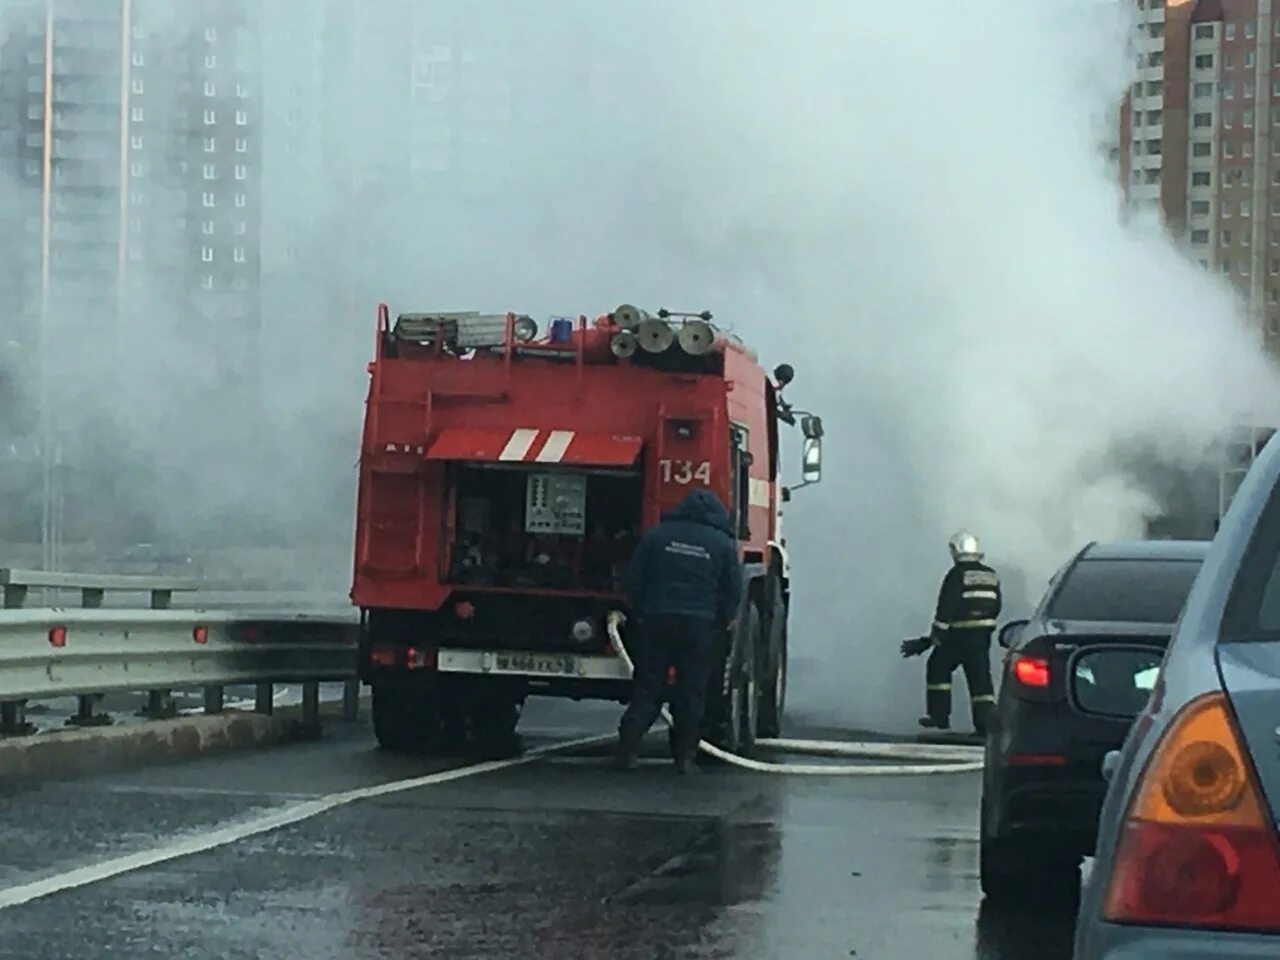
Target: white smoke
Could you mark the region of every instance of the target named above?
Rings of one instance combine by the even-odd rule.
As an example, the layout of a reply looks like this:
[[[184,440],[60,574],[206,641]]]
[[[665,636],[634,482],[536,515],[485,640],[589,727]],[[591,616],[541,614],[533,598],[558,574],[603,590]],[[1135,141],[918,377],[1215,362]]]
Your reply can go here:
[[[822,485],[799,492],[786,513],[796,581],[792,655],[800,666],[793,703],[844,723],[884,729],[911,724],[920,699],[922,664],[897,659],[897,641],[926,629],[952,530],[972,528],[1004,573],[1013,608],[1034,600],[1049,573],[1087,539],[1139,535],[1153,498],[1124,465],[1127,451],[1156,449],[1163,460],[1191,463],[1241,410],[1276,408],[1276,381],[1224,284],[1199,270],[1150,222],[1122,223],[1122,197],[1102,150],[1131,66],[1121,5],[1040,0],[958,1],[915,10],[889,4],[796,2],[610,4],[505,0],[478,11],[456,2],[388,5],[387,17],[410,17],[376,60],[324,86],[291,33],[269,41],[262,86],[268,100],[301,85],[301,103],[326,125],[324,147],[278,126],[262,131],[272,148],[266,214],[305,225],[298,265],[267,264],[273,274],[292,270],[309,299],[276,298],[264,322],[267,399],[253,414],[217,402],[217,361],[229,351],[212,330],[197,346],[168,334],[138,334],[131,343],[167,374],[131,381],[130,411],[187,398],[169,423],[186,423],[186,452],[211,437],[199,469],[156,442],[102,449],[103,474],[144,457],[157,477],[185,477],[145,495],[176,535],[189,534],[190,518],[284,543],[312,536],[339,547],[320,558],[326,582],[345,577],[360,403],[376,298],[402,309],[515,309],[538,313],[599,313],[626,299],[652,308],[709,309],[759,347],[764,359],[797,367],[792,400],[826,418],[826,474]],[[474,74],[509,88],[511,116],[489,117],[483,96],[430,114],[400,86],[413,70],[410,34],[476,53]],[[416,133],[444,123],[455,144],[471,139],[463,160],[411,181],[392,173]],[[350,34],[349,15],[329,2],[297,16],[328,16],[326,43]],[[279,146],[294,135],[313,153],[289,160]],[[207,381],[194,397],[182,390],[188,370]],[[259,442],[233,443],[252,422]]]

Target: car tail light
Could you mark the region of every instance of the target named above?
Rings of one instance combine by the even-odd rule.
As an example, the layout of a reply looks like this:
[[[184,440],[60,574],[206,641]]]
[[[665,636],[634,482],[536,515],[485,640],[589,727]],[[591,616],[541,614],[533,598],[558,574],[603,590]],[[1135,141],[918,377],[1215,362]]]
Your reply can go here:
[[[1103,911],[1105,920],[1122,923],[1246,931],[1280,931],[1280,849],[1265,801],[1245,753],[1224,695],[1216,692],[1197,699],[1183,709],[1161,741],[1144,772],[1124,824]]]
[[[1019,683],[1025,686],[1035,688],[1047,688],[1050,683],[1050,663],[1048,659],[1039,657],[1016,655],[1012,665],[1013,675]]]
[[[411,670],[420,669],[433,669],[437,666],[438,655],[436,650],[425,650],[410,646],[406,651],[405,658],[406,667]]]
[[[395,646],[379,645],[374,645],[370,651],[370,661],[371,665],[379,667],[393,667],[397,665],[398,657],[398,650]]]

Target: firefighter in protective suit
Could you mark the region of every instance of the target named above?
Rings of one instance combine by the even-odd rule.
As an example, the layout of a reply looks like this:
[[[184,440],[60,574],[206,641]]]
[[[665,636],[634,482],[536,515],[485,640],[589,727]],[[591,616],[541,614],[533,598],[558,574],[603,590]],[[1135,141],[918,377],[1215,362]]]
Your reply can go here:
[[[970,697],[972,717],[976,734],[985,735],[995,700],[989,662],[990,640],[1002,608],[1000,581],[994,570],[982,563],[983,556],[975,535],[962,531],[952,536],[949,545],[954,564],[943,579],[930,636],[919,641],[906,641],[902,648],[903,656],[909,656],[931,649],[926,668],[926,715],[919,720],[921,727],[945,730],[950,728],[952,677],[957,667],[963,668]]]

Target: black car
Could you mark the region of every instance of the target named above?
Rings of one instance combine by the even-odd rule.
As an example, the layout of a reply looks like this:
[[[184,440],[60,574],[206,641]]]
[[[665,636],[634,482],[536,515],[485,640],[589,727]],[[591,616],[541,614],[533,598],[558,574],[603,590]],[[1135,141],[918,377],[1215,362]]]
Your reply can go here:
[[[1001,629],[998,642],[1007,649],[996,707],[986,741],[980,828],[980,880],[985,895],[999,900],[1037,894],[1048,886],[1078,884],[1081,859],[1093,855],[1105,785],[1101,765],[1106,752],[1120,748],[1133,720],[1146,704],[1175,624],[1210,544],[1197,541],[1143,541],[1087,545],[1054,576],[1032,619],[1012,622]]]

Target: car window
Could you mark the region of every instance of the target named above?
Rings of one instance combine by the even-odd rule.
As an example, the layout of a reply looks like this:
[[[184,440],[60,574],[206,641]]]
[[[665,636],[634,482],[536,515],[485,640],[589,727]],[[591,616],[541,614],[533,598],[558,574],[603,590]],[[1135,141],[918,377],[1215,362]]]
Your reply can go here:
[[[1067,574],[1048,605],[1047,614],[1052,619],[1173,624],[1177,619],[1201,565],[1198,560],[1110,559],[1085,559],[1076,564]]]
[[[1154,686],[1163,657],[1163,651],[1154,649],[1119,648],[1115,649],[1100,648],[1086,651],[1076,660],[1072,678],[1072,689],[1077,707],[1087,713],[1114,716],[1136,716],[1144,708]]]

